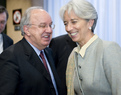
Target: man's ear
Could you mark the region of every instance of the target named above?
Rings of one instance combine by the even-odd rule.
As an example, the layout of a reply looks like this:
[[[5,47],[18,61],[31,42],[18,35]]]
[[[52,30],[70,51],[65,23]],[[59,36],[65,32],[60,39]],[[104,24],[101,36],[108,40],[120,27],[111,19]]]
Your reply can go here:
[[[26,25],[24,25],[23,28],[24,31],[27,36],[30,36],[29,27]]]

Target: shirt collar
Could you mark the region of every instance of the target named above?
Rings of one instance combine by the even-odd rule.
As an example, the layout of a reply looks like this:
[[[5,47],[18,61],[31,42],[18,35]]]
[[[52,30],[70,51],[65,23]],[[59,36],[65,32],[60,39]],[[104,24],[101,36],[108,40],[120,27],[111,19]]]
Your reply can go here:
[[[0,39],[2,39],[2,34],[0,34]]]
[[[0,35],[0,44],[4,43],[3,42],[3,38],[1,33]]]
[[[31,46],[34,50],[39,57],[41,51],[34,46],[28,41],[26,40]]]
[[[84,57],[86,50],[91,44],[92,43],[99,37],[95,34],[85,45],[80,48],[79,44],[75,50],[75,52],[79,53],[82,57]]]

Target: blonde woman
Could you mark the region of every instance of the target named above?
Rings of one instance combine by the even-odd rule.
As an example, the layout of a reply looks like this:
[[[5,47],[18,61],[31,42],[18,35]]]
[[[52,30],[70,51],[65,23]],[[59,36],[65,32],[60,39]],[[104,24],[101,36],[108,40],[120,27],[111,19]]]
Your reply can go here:
[[[72,40],[78,44],[79,45],[75,48],[74,48],[69,57],[67,67],[66,73],[66,77],[67,91],[68,95],[121,95],[121,49],[119,45],[113,42],[105,41],[101,40],[95,33],[94,35],[94,31],[98,17],[98,15],[93,5],[85,0],[72,0],[60,9],[60,15],[64,23],[65,27],[65,29]]]

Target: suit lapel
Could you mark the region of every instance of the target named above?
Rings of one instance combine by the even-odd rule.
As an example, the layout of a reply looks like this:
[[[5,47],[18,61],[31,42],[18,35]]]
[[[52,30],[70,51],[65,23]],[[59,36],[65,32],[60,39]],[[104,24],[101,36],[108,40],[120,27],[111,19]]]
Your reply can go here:
[[[50,63],[50,65],[54,78],[57,85],[58,86],[61,86],[61,81],[57,73],[56,69],[54,65],[55,65],[52,54],[51,55],[52,52],[48,50],[50,48],[46,48],[45,51],[45,53],[49,63]],[[58,88],[59,87],[57,87],[57,88]]]
[[[7,46],[7,45],[6,41],[7,43],[6,39],[7,40],[5,36],[6,35],[2,33],[3,37],[3,49],[4,51]]]
[[[29,59],[30,64],[32,64],[44,77],[51,81],[51,79],[48,73],[43,64],[37,55],[37,54],[31,56],[34,56]]]
[[[51,81],[51,79],[43,64],[36,53],[26,40],[23,38],[22,43],[23,41],[24,50],[26,57],[26,58],[30,64],[36,68],[44,77],[50,81]]]
[[[52,70],[52,73],[54,68],[55,70],[54,66],[55,68],[54,64],[54,61],[51,53],[50,52],[52,51],[48,52],[50,51],[46,48],[44,51],[48,61],[50,66]]]

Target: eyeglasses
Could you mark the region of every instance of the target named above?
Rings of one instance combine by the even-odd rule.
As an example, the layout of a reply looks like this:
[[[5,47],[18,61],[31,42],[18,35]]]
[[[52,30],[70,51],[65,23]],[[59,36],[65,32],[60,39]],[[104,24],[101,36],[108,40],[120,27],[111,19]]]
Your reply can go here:
[[[44,29],[48,28],[48,26],[52,29],[56,28],[55,27],[55,25],[53,24],[47,25],[43,23],[43,24],[38,25],[34,24],[27,24],[31,26],[32,25],[34,25],[38,27],[39,28]]]

